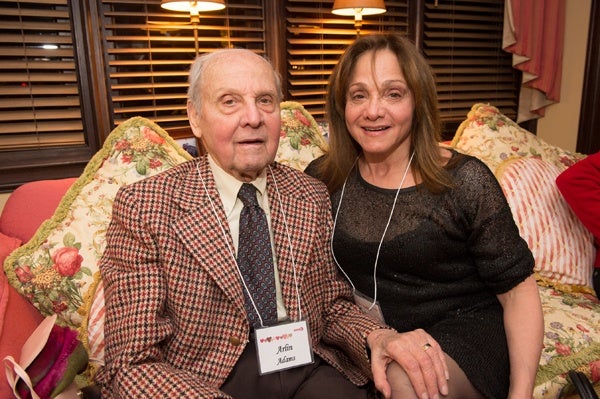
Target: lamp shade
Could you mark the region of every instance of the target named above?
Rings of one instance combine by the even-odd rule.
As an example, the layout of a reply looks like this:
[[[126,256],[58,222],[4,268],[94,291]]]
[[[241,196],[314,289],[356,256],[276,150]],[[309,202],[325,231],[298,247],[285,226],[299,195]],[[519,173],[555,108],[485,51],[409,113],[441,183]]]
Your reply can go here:
[[[221,10],[221,9],[225,8],[225,0],[211,0],[199,1],[177,0],[161,0],[161,7],[168,10],[174,11],[194,13],[200,12]]]
[[[366,15],[371,15],[385,13],[386,11],[385,5],[383,0],[335,0],[332,10],[332,14],[347,16],[353,16],[357,14]]]

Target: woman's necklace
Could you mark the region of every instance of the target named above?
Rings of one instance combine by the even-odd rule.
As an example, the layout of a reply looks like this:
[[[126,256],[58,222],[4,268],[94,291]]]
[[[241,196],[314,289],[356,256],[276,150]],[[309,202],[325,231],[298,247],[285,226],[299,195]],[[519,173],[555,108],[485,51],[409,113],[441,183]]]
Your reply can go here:
[[[403,185],[411,165],[414,155],[414,150],[410,158],[398,188],[396,192],[390,213],[378,247],[374,264],[373,276],[374,286],[374,295],[372,301],[368,307],[363,308],[367,313],[372,311],[377,304],[376,313],[380,315],[381,320],[382,318],[381,311],[377,302],[377,280],[376,278],[379,256],[383,241],[386,234],[392,218],[400,191]],[[352,281],[337,261],[333,247],[334,236],[335,232],[340,208],[342,203],[348,176],[347,176],[342,187],[340,198],[336,211],[330,244],[335,263],[342,272],[351,285],[355,296],[355,300],[359,306],[363,307],[360,302],[364,302],[359,299],[369,298],[362,294],[357,298],[357,291]]]

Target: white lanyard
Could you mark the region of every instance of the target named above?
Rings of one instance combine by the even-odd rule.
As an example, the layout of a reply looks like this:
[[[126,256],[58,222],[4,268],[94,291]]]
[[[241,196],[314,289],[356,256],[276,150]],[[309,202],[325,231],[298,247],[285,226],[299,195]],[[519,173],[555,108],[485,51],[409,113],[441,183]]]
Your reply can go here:
[[[377,304],[377,280],[376,275],[380,251],[382,246],[383,241],[391,221],[395,208],[399,193],[403,185],[414,156],[414,150],[410,158],[407,166],[395,195],[393,205],[378,247],[375,260],[373,273],[374,291],[373,301],[368,309],[369,311]],[[335,263],[342,272],[351,285],[353,290],[353,291],[357,291],[351,279],[339,264],[335,255],[333,244],[338,217],[342,202],[348,177],[350,173],[349,172],[343,184],[334,220],[332,235],[330,242],[331,250]],[[354,164],[357,166],[358,157]],[[353,166],[350,171],[355,167]]]
[[[284,224],[289,246],[292,265],[293,275],[297,298],[299,316],[299,320],[302,320],[302,312],[298,284],[297,280],[295,259],[291,239],[287,222],[287,218],[283,206],[275,177],[269,164],[268,167],[272,177],[283,217]],[[240,269],[233,249],[228,244],[228,250],[235,263],[238,274],[245,290],[248,294],[252,305],[258,315],[261,326],[264,327],[263,319],[257,307],[247,286]],[[197,172],[205,191],[211,205],[212,211],[219,222],[219,226],[225,239],[227,243],[229,237],[219,217],[215,206],[212,200],[202,176],[199,168],[200,162],[196,162],[196,166]]]

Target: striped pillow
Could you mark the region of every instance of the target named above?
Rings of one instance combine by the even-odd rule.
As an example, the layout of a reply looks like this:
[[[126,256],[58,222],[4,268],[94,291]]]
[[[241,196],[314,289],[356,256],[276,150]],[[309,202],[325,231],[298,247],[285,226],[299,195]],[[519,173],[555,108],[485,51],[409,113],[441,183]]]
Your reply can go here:
[[[535,258],[535,269],[540,276],[552,285],[570,289],[588,291],[592,286],[591,279],[595,254],[592,235],[582,224],[563,198],[555,185],[555,179],[561,171],[557,166],[538,158],[522,158],[507,160],[497,168],[496,173],[511,208],[513,216],[522,236],[526,241]]]
[[[101,279],[98,283],[88,314],[87,325],[87,342],[89,361],[90,365],[93,369],[94,373],[100,367],[104,365],[104,353],[105,345],[104,338],[105,304],[103,283]]]

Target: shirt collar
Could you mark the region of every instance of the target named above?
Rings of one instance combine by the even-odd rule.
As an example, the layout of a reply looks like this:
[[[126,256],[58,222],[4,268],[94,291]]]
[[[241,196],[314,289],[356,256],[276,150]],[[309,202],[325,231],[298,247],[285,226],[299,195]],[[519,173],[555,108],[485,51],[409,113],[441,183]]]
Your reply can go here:
[[[208,161],[214,177],[216,187],[221,197],[222,202],[227,214],[229,214],[233,208],[240,188],[243,183],[220,167],[214,160],[210,154],[208,154]],[[266,193],[267,180],[266,175],[266,167],[255,180],[251,182],[258,190],[261,198],[264,200]]]

